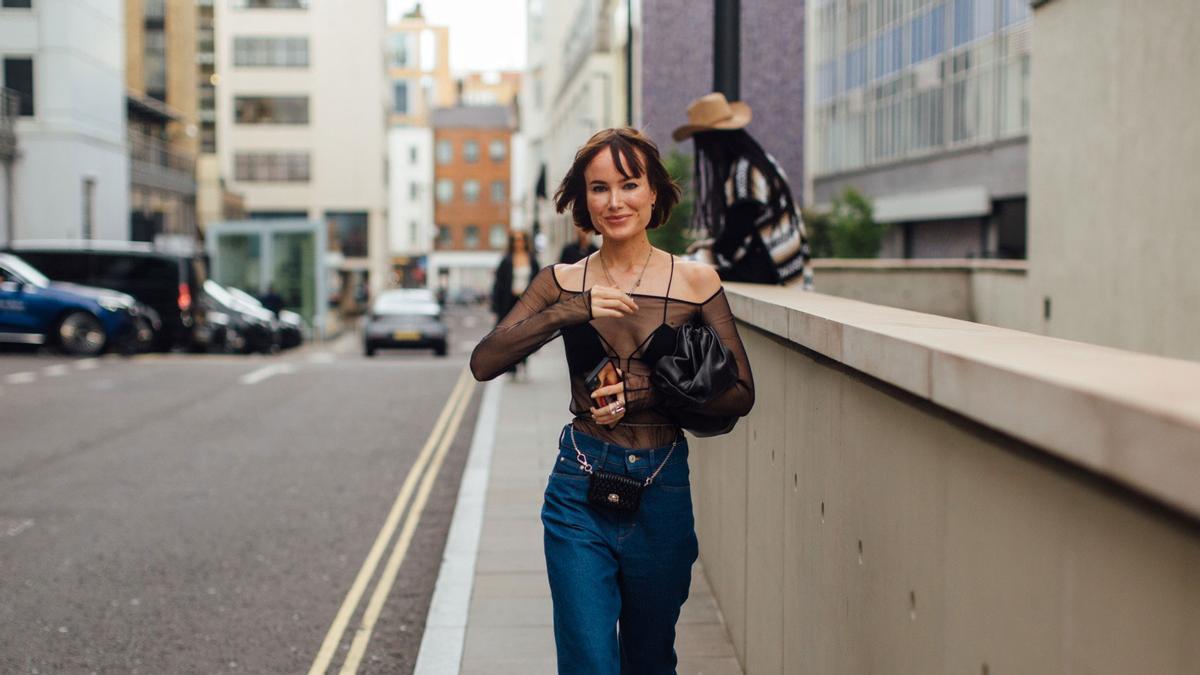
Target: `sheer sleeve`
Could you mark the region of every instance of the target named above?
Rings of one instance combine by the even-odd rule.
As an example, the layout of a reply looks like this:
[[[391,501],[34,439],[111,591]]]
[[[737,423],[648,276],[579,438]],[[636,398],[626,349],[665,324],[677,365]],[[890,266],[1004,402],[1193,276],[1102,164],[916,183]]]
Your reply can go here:
[[[692,412],[710,416],[743,416],[749,413],[754,403],[754,390],[753,377],[748,359],[723,288],[701,307],[701,320],[714,329],[725,347],[733,357],[738,367],[738,379],[732,387],[716,398]]]
[[[472,373],[480,381],[493,379],[524,358],[557,336],[560,328],[591,320],[590,291],[566,296],[561,290],[553,275],[553,266],[547,266],[537,274],[511,310],[488,335],[483,338],[473,351],[470,362]]]

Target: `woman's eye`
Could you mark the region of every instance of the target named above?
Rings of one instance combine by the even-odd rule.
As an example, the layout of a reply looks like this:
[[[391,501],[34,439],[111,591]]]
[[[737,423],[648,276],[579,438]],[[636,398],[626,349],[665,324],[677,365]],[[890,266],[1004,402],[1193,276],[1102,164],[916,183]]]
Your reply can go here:
[[[606,186],[597,185],[595,185],[591,188],[593,192],[602,192],[606,190]]]
[[[636,189],[639,185],[635,182],[625,183],[625,189],[630,190]]]

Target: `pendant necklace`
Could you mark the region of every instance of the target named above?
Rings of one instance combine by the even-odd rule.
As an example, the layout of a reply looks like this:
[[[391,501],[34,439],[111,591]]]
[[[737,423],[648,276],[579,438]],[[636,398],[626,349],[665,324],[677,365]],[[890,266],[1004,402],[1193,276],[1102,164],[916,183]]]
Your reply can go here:
[[[639,288],[647,268],[649,261],[654,249],[651,245],[641,271],[634,284],[625,294],[632,294],[638,288]],[[608,269],[601,251],[596,254],[600,259],[602,268],[605,275],[608,280],[613,287],[620,289],[618,285],[611,275]]]

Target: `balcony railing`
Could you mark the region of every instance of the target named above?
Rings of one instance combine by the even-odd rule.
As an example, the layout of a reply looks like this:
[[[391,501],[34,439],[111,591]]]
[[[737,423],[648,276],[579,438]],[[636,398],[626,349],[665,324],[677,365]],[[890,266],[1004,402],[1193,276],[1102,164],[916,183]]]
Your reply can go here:
[[[131,159],[147,163],[157,167],[179,171],[194,175],[195,167],[195,158],[192,154],[182,152],[172,147],[168,141],[142,133],[130,130],[128,140]]]

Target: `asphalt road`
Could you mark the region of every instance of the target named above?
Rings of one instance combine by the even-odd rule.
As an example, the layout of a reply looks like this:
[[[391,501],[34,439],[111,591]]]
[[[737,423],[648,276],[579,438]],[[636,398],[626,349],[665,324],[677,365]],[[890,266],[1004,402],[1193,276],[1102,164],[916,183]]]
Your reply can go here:
[[[487,313],[450,310],[451,354],[440,359],[426,352],[388,352],[366,359],[356,336],[275,356],[151,355],[80,360],[29,352],[0,352],[0,673],[306,673],[311,665],[465,367],[469,349],[491,324]],[[452,441],[362,659],[359,673],[409,673],[415,660],[482,388],[475,386]],[[338,644],[329,672],[340,668],[385,565],[381,561]]]

